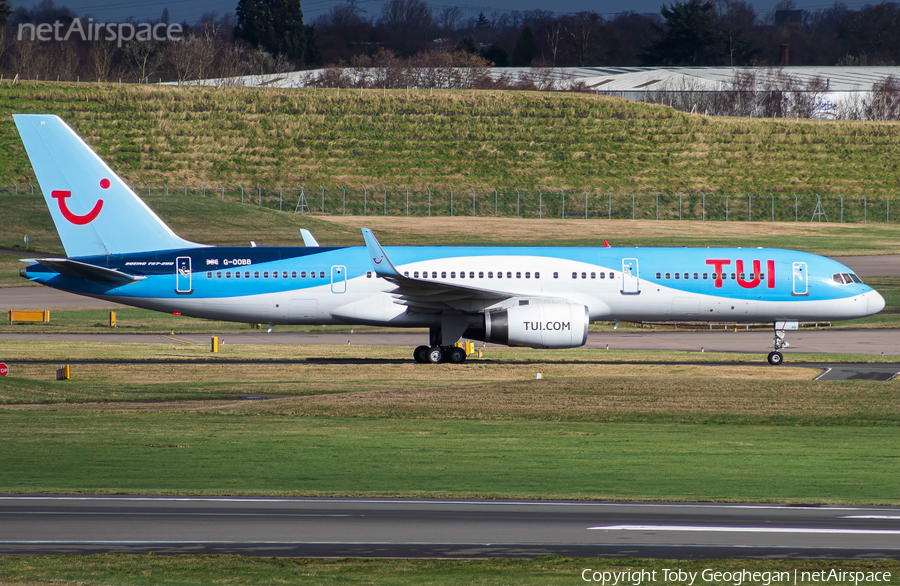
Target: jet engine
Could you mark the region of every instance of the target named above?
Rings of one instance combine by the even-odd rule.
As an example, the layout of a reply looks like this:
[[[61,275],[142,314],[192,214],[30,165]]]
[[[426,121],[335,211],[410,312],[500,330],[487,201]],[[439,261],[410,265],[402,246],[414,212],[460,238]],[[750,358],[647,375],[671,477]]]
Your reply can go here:
[[[470,329],[464,335],[470,338],[504,345],[548,349],[572,348],[583,346],[586,342],[590,322],[588,309],[585,305],[566,303],[537,303],[516,306],[502,310],[486,313],[484,317],[484,330],[476,332]]]

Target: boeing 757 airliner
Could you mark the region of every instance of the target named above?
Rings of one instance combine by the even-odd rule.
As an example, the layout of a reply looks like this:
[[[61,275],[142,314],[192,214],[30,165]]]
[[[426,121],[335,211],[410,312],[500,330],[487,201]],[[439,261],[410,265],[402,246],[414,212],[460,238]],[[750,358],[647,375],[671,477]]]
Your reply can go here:
[[[505,345],[538,348],[571,348],[585,345],[590,322],[599,320],[733,322],[771,322],[775,335],[768,362],[781,364],[786,330],[797,329],[798,322],[842,320],[872,315],[884,309],[884,299],[843,264],[827,258],[791,250],[732,248],[381,247],[372,231],[362,228],[365,247],[322,247],[306,232],[304,247],[214,247],[182,240],[122,181],[70,126],[54,115],[13,115],[68,258],[28,259],[22,277],[65,291],[138,307],[207,319],[266,324],[357,324],[430,329],[429,343],[414,350],[415,361],[463,363],[467,354],[453,345],[462,337]]]

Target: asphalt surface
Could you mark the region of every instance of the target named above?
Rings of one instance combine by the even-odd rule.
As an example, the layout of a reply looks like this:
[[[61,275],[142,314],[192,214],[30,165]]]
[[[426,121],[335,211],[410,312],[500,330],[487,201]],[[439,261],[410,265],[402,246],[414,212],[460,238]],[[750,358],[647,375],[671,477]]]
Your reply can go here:
[[[189,553],[237,553],[250,555],[480,558],[485,557],[534,557],[543,555],[696,558],[747,557],[861,559],[900,558],[900,508],[681,503],[625,503],[570,501],[495,501],[459,500],[73,496],[0,496],[0,554],[127,552],[168,554]]]

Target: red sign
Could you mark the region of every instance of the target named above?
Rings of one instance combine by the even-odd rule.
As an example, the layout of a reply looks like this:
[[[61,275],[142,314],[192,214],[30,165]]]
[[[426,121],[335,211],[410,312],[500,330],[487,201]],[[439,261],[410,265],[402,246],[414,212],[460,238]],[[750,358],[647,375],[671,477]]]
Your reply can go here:
[[[4,363],[0,363],[0,376],[7,376],[9,372],[9,370],[8,366]]]

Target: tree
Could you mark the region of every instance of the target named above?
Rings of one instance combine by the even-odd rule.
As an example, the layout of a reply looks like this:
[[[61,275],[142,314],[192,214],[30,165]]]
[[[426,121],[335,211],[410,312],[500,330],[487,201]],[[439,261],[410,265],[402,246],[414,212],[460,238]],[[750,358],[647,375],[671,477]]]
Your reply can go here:
[[[11,9],[8,4],[8,0],[0,0],[0,26],[6,26],[9,17],[11,13]]]
[[[516,43],[512,56],[511,64],[515,67],[526,67],[530,65],[534,56],[536,49],[534,35],[530,26],[525,26],[519,36]]]
[[[479,28],[485,28],[489,27],[489,22],[487,18],[483,12],[478,15],[475,26]]]
[[[503,48],[495,44],[494,44],[481,52],[481,55],[488,61],[492,63],[494,67],[506,67],[508,64],[508,54]]]
[[[571,42],[570,50],[577,64],[582,67],[589,65],[597,58],[604,22],[601,16],[595,12],[584,11],[568,16],[562,20],[563,29],[567,39]]]
[[[665,21],[665,32],[663,38],[649,47],[644,59],[647,65],[668,65],[701,66],[723,65],[728,63],[728,56],[725,50],[726,45],[725,36],[716,19],[715,6],[711,1],[687,0],[683,3],[677,0],[667,7],[663,6],[660,11]]]
[[[281,54],[300,64],[304,63],[304,57],[307,44],[302,12],[299,0],[239,0],[236,12],[239,25],[235,31],[235,37],[243,38],[260,48],[275,55]]]

